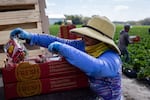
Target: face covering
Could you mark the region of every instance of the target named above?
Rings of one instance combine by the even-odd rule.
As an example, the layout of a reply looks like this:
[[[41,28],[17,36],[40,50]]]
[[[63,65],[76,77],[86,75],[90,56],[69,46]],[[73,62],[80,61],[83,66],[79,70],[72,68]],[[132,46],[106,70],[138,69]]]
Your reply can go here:
[[[94,57],[98,57],[99,56],[107,50],[109,49],[107,45],[102,42],[100,43],[99,43],[95,45],[90,46],[86,46],[86,48],[85,49],[88,54]]]

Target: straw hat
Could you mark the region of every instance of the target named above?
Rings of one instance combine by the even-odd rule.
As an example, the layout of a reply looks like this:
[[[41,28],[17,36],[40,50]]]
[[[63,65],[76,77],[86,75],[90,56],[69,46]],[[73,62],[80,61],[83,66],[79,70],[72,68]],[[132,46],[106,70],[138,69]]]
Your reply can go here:
[[[90,19],[86,26],[84,26],[81,28],[75,28],[71,30],[69,30],[73,33],[75,33],[88,36],[89,37],[99,40],[109,45],[120,54],[120,51],[116,44],[115,44],[113,40],[115,32],[115,26],[107,17],[101,16],[95,16],[91,18],[91,21]]]

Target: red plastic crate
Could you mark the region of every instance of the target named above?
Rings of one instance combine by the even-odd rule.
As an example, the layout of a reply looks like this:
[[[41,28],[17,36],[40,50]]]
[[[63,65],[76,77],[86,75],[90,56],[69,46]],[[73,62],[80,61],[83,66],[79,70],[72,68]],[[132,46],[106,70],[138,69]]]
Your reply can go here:
[[[141,39],[140,36],[130,36],[129,39],[134,43],[136,43],[140,42]]]
[[[36,64],[32,64],[28,62],[24,62],[16,65],[14,64],[10,66],[6,66],[6,67],[2,69],[2,75],[4,84],[5,83],[10,83],[20,81],[26,81],[35,79],[46,78],[50,78],[54,76],[60,76],[58,75],[64,76],[68,75],[81,74],[85,74],[77,68],[70,64],[64,59],[62,57],[62,59],[54,61],[52,61]]]
[[[77,35],[70,33],[70,30],[74,28],[76,28],[76,26],[72,24],[70,25],[64,25],[60,26],[60,30],[59,37],[67,39],[77,39],[79,37]]]
[[[56,77],[47,78],[35,80],[26,81],[13,83],[5,84],[4,87],[5,94],[6,100],[11,99],[23,97],[28,97],[30,96],[42,94],[55,92],[60,91],[72,90],[75,89],[80,88],[84,88],[89,86],[87,77],[86,76],[82,74],[76,74],[78,75],[73,74],[75,75],[70,75],[62,76],[60,75]]]

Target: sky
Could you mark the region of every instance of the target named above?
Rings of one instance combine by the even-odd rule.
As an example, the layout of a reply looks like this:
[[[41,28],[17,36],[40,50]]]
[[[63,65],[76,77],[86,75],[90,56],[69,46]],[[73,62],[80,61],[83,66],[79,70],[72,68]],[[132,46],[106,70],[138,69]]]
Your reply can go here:
[[[142,20],[146,18],[150,18],[150,0],[46,0],[46,12],[49,17],[55,16],[70,15],[81,15],[86,17],[90,17],[93,15],[97,15],[104,16],[108,17],[111,21],[137,21]]]

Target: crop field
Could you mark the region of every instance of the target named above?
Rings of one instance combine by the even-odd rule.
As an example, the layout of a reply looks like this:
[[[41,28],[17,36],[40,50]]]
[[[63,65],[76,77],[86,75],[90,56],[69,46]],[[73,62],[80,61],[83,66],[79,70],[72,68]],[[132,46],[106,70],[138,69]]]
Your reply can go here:
[[[140,36],[141,39],[139,43],[131,44],[129,44],[128,49],[128,50],[130,54],[130,62],[128,63],[124,63],[123,68],[124,68],[123,71],[130,70],[130,73],[131,71],[133,75],[134,73],[134,78],[138,78],[136,79],[148,82],[149,85],[150,83],[150,32],[149,34],[148,30],[150,27],[150,26],[133,26],[130,31],[129,34],[130,35],[136,35]],[[120,28],[122,26],[117,26],[116,34],[115,39],[116,40],[118,39]]]
[[[134,78],[138,78],[136,79],[148,82],[149,85],[150,83],[150,32],[149,34],[148,30],[150,27],[150,26],[132,26],[132,27],[129,32],[129,35],[132,36],[136,35],[140,36],[140,41],[139,43],[129,44],[128,49],[128,50],[130,54],[130,62],[126,63],[123,60],[123,72],[128,72],[128,74],[133,74]],[[51,25],[49,29],[50,29],[50,33],[53,35],[57,35],[58,32],[59,34],[59,25]],[[121,25],[117,25],[116,28],[116,33],[114,39],[115,43],[117,44],[119,36],[119,32],[123,29],[123,26]],[[81,26],[76,26],[79,27]]]

